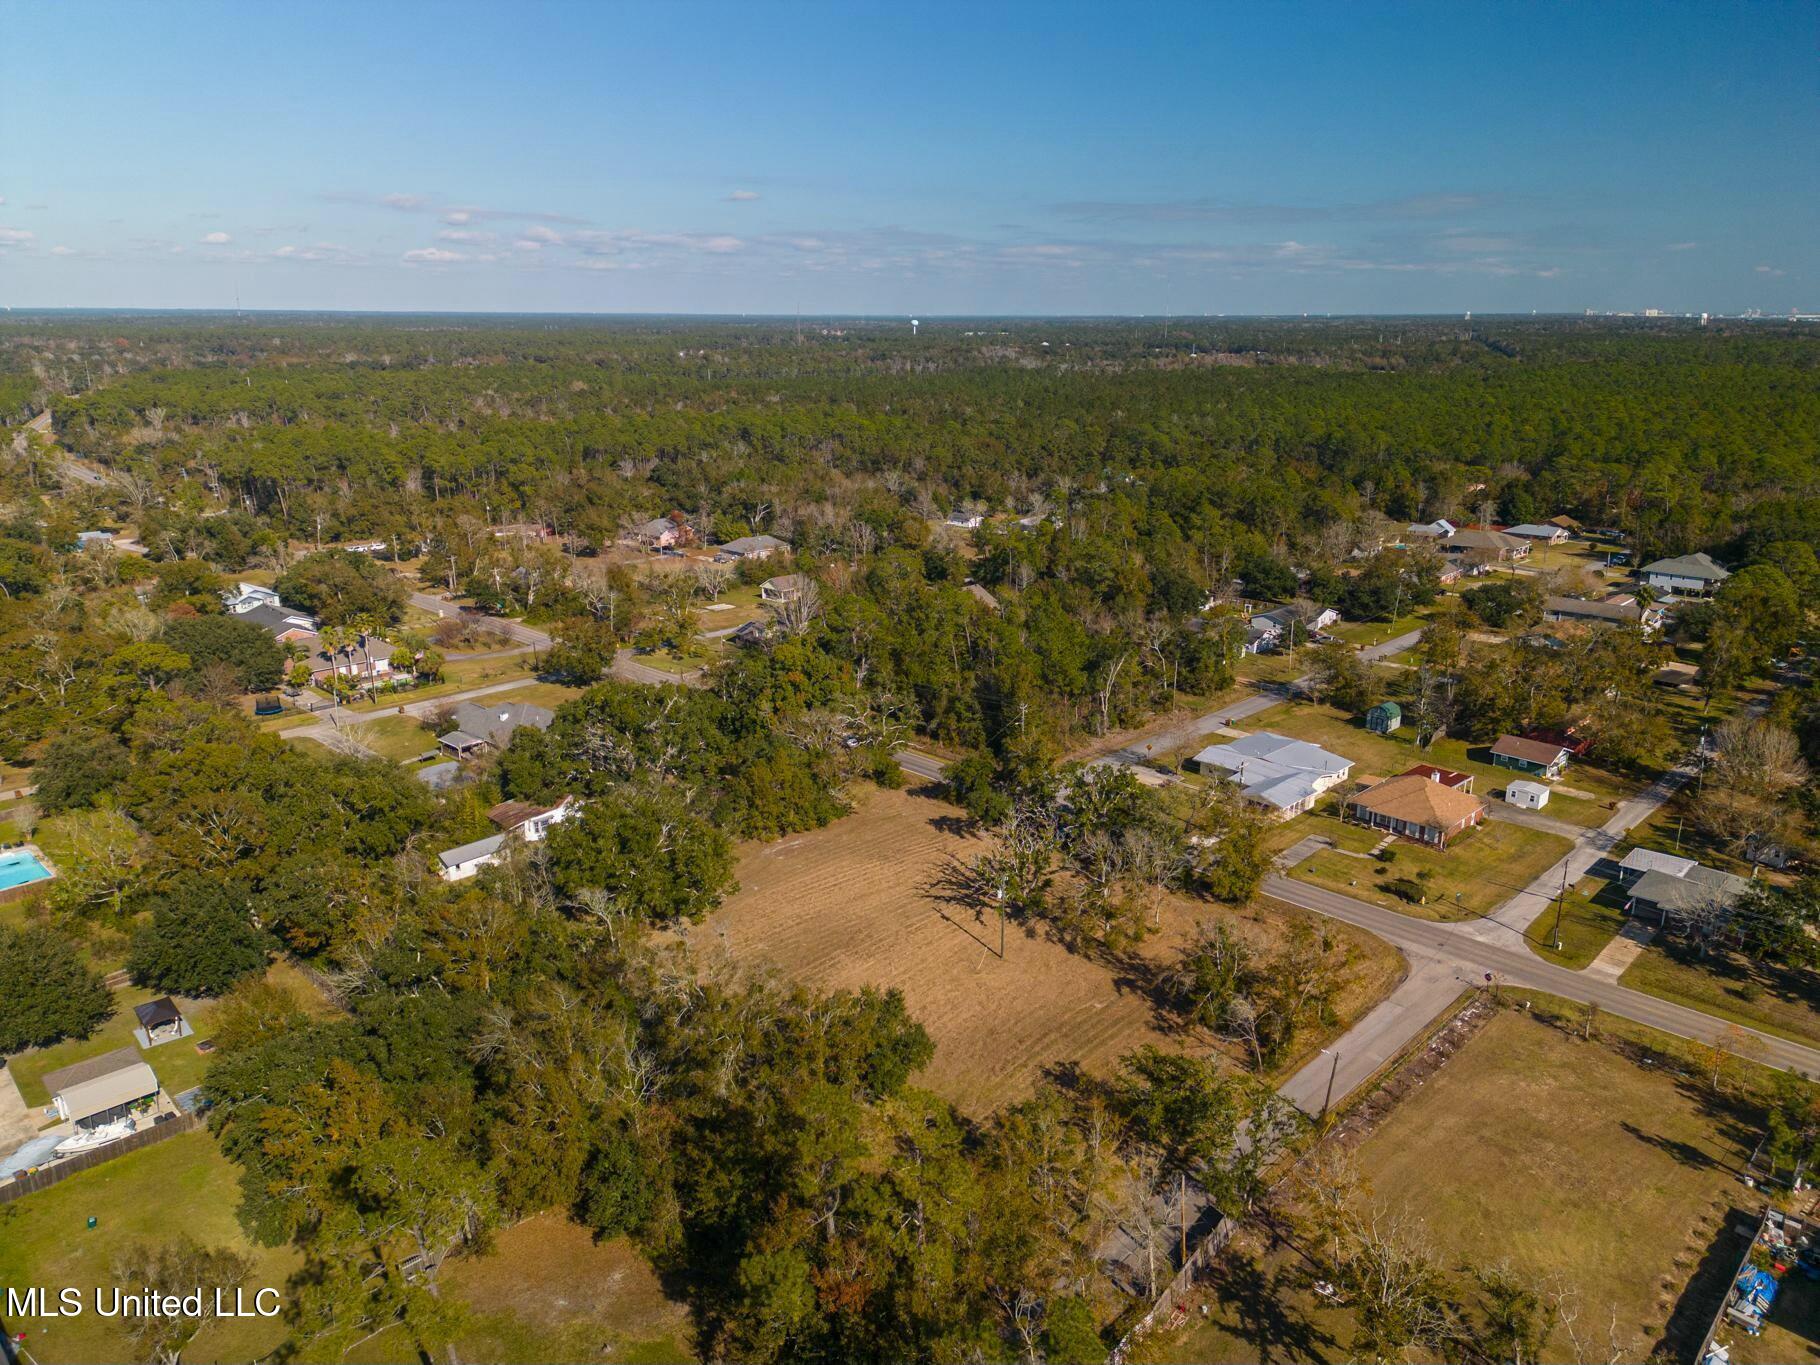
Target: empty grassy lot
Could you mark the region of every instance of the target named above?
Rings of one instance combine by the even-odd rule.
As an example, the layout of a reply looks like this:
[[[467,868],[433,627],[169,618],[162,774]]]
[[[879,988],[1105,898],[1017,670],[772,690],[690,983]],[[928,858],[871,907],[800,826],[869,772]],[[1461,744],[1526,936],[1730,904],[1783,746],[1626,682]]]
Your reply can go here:
[[[1563,836],[1514,824],[1489,821],[1454,840],[1445,851],[1400,840],[1392,845],[1396,858],[1388,865],[1335,850],[1322,851],[1291,870],[1291,876],[1420,918],[1453,922],[1482,916],[1519,891],[1568,853],[1573,845]],[[1382,889],[1381,883],[1398,879],[1416,879],[1429,872],[1427,903],[1417,905]]]
[[[1199,919],[1230,918],[1235,931],[1261,944],[1282,933],[1291,912],[1263,906],[1239,912],[1178,897],[1160,902],[1161,930],[1116,968],[1073,954],[1036,928],[1008,927],[1006,956],[998,957],[998,921],[947,905],[934,892],[933,881],[949,856],[968,858],[986,847],[954,806],[914,793],[866,789],[855,813],[826,828],[745,849],[738,870],[741,890],[689,936],[702,954],[726,953],[737,963],[826,988],[898,987],[938,1048],[919,1080],[974,1116],[1030,1094],[1045,1067],[1066,1061],[1104,1072],[1124,1053],[1145,1043],[1178,1048],[1190,1041],[1159,1012],[1153,980]],[[1354,979],[1340,1003],[1341,1027],[1380,999],[1402,972],[1401,956],[1368,935],[1348,930],[1339,937],[1352,958]]]
[[[1730,951],[1716,950],[1703,958],[1676,943],[1659,938],[1648,946],[1622,976],[1619,983],[1767,1033],[1820,1047],[1820,973],[1756,964]]]
[[[83,1290],[88,1312],[71,1319],[7,1319],[7,1331],[26,1333],[26,1348],[41,1365],[92,1365],[135,1358],[116,1321],[93,1312],[92,1287],[115,1285],[111,1261],[124,1244],[141,1241],[156,1245],[184,1231],[206,1246],[232,1248],[252,1260],[245,1288],[282,1287],[298,1261],[293,1250],[256,1247],[247,1239],[234,1217],[239,1200],[238,1170],[226,1161],[207,1131],[181,1135],[111,1160],[0,1208],[0,1286],[74,1286]],[[281,1319],[220,1320],[205,1327],[182,1357],[195,1365],[265,1358],[287,1335]],[[91,1215],[99,1221],[92,1231],[85,1224]]]
[[[1488,801],[1498,800],[1508,780],[1523,774],[1490,765],[1488,747],[1455,739],[1440,739],[1424,751],[1417,747],[1412,726],[1385,737],[1369,732],[1361,720],[1329,706],[1300,702],[1277,706],[1250,721],[1240,728],[1265,730],[1315,742],[1355,761],[1355,775],[1391,776],[1423,762],[1475,774],[1475,794]],[[1598,826],[1611,816],[1610,803],[1634,793],[1635,785],[1576,760],[1558,783],[1545,812],[1559,819],[1584,826]],[[1592,801],[1566,795],[1559,788],[1571,788],[1592,793]]]
[[[1756,1136],[1710,1113],[1698,1088],[1513,1010],[1497,1016],[1435,1075],[1408,1096],[1356,1149],[1355,1160],[1379,1206],[1420,1219],[1421,1233],[1439,1264],[1507,1262],[1524,1276],[1568,1286],[1580,1310],[1581,1335],[1603,1353],[1613,1314],[1624,1360],[1643,1360],[1659,1347],[1690,1353],[1717,1303],[1703,1300],[1675,1318],[1675,1336],[1666,1337],[1679,1298],[1702,1257],[1720,1239],[1728,1211],[1749,1201],[1736,1176],[1745,1154],[1738,1142]],[[1210,1316],[1187,1331],[1147,1341],[1139,1359],[1170,1362],[1343,1361],[1351,1357],[1351,1313],[1315,1300],[1305,1262],[1290,1247],[1253,1232],[1222,1259],[1206,1297]],[[1556,1333],[1542,1359],[1576,1359],[1565,1333]]]

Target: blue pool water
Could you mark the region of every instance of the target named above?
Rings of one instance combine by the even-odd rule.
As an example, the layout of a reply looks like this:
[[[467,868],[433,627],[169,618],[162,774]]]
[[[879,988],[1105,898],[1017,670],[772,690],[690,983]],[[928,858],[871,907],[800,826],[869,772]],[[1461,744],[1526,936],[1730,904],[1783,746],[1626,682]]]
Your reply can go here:
[[[34,853],[27,851],[0,853],[0,891],[49,878],[51,873]]]

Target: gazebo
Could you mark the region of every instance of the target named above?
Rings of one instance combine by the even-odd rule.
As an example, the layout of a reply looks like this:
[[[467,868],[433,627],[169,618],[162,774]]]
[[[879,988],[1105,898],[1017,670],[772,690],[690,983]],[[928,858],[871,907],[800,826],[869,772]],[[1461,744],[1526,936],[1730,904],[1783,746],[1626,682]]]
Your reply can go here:
[[[165,996],[133,1007],[139,1026],[133,1033],[143,1049],[180,1039],[193,1033],[193,1029],[170,996]]]

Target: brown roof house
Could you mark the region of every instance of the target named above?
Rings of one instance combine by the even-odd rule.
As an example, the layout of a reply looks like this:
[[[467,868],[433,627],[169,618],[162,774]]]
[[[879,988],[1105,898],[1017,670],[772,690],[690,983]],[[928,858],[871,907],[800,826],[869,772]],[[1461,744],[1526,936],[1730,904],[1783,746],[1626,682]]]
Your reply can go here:
[[[1451,839],[1477,825],[1485,818],[1485,804],[1460,786],[1450,784],[1444,778],[1461,776],[1441,769],[1408,772],[1379,782],[1354,795],[1347,803],[1346,816],[1361,823],[1424,844],[1445,848]]]
[[[1551,741],[1502,735],[1491,748],[1491,759],[1494,766],[1512,769],[1550,780],[1560,777],[1567,765],[1571,753],[1568,747]]]

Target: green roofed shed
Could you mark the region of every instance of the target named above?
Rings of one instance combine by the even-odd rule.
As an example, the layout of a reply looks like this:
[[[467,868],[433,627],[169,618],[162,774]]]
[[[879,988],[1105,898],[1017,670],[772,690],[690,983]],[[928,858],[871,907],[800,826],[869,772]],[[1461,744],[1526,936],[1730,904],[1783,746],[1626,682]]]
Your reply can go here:
[[[1381,734],[1389,734],[1400,728],[1402,721],[1401,707],[1395,702],[1385,701],[1372,706],[1366,714],[1366,722],[1368,730]]]

